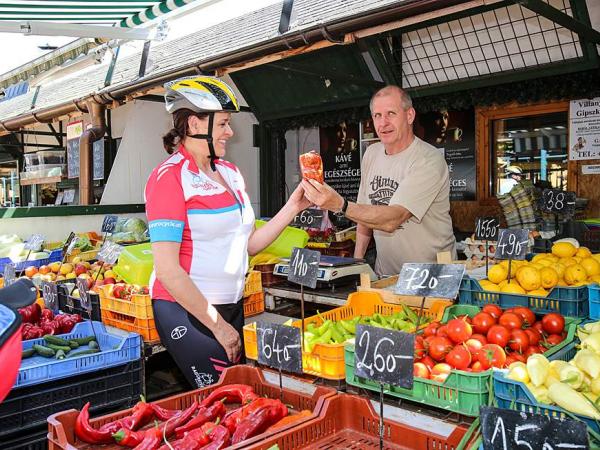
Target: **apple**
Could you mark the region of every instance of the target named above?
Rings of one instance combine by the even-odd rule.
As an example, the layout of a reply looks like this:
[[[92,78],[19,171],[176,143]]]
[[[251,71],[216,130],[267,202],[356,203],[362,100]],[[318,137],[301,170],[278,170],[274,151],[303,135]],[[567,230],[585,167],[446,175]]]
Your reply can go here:
[[[115,284],[116,282],[115,278],[111,277],[108,277],[103,280],[104,281],[104,285],[109,284]]]
[[[435,381],[442,383],[446,380],[450,373],[452,369],[450,365],[446,363],[437,363],[432,369],[430,374],[430,378]]]
[[[415,378],[416,377],[428,379],[429,377],[429,370],[425,364],[421,362],[418,362],[414,364],[413,373]]]
[[[86,266],[80,263],[75,265],[74,271],[76,275],[77,276],[78,276],[88,272]]]

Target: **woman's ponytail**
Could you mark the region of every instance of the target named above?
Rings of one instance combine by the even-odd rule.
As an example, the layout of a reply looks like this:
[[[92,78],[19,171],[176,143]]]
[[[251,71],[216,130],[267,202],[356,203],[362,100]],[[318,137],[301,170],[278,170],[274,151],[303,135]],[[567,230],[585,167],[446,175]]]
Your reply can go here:
[[[182,137],[179,133],[177,129],[173,128],[162,137],[163,141],[163,146],[168,154],[173,154]]]

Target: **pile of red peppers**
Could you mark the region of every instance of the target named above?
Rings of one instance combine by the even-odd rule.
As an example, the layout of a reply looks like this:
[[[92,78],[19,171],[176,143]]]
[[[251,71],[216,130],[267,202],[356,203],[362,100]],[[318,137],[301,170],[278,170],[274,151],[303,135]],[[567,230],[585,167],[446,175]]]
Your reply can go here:
[[[288,409],[281,401],[258,396],[249,385],[233,384],[217,388],[201,402],[194,401],[189,407],[181,410],[168,410],[152,403],[146,403],[143,399],[134,406],[130,415],[95,428],[89,422],[89,402],[84,406],[77,418],[75,426],[75,434],[81,440],[90,444],[116,444],[139,450],[219,450],[238,443],[262,433],[288,415]],[[237,403],[241,406],[228,411],[225,404]],[[175,440],[166,444],[167,440],[174,436]],[[147,425],[154,421],[154,425],[142,430]]]

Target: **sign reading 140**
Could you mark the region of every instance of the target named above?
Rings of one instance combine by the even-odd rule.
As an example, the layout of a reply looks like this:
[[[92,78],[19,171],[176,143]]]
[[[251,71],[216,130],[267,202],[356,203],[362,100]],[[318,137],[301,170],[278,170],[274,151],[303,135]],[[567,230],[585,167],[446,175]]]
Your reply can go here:
[[[313,288],[316,287],[318,271],[318,267],[321,255],[320,252],[301,248],[294,248],[290,260],[290,267],[288,275],[288,280],[295,283]]]

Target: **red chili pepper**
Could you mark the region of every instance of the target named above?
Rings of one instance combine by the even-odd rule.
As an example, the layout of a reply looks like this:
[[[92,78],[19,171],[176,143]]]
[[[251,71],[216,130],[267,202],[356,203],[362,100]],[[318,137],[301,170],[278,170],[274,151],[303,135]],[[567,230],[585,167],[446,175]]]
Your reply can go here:
[[[153,450],[157,449],[162,441],[163,437],[162,427],[156,426],[145,431],[143,441],[136,446],[134,450]]]
[[[151,404],[155,414],[157,418],[161,420],[162,421],[166,421],[171,418],[180,413],[182,411],[180,410],[168,410],[160,406],[155,404]]]
[[[215,425],[211,430],[209,434],[209,439],[212,441],[208,444],[198,450],[220,450],[229,446],[230,440],[231,435],[228,429],[222,425]]]
[[[258,398],[258,395],[254,393],[253,389],[251,386],[240,384],[232,384],[217,388],[206,398],[201,402],[200,406],[208,406],[215,402],[225,398],[227,403],[237,402],[244,405]]]
[[[288,414],[287,407],[279,402],[280,404],[263,408],[248,416],[241,421],[238,426],[232,437],[232,445],[236,444],[261,433],[268,429],[272,425],[280,420]]]
[[[93,428],[89,422],[89,411],[90,403],[88,402],[83,407],[76,420],[75,429],[75,433],[78,438],[83,441],[90,444],[102,444],[114,442],[111,433],[107,431],[101,431]]]
[[[175,431],[178,438],[183,437],[185,433],[199,427],[208,422],[216,419],[220,419],[226,414],[226,409],[222,400],[214,403],[208,408],[200,407],[198,414],[191,420],[182,426],[177,428]]]
[[[194,401],[189,407],[163,424],[165,430],[164,434],[168,437],[174,433],[177,428],[182,426],[188,422],[198,407],[198,403]]]
[[[116,433],[112,435],[112,436],[119,445],[128,447],[133,448],[140,444],[145,438],[145,432],[141,431],[134,431],[123,428]]]
[[[197,402],[193,402],[190,406],[163,424],[159,427],[155,427],[147,430],[146,431],[143,441],[139,445],[134,448],[137,450],[154,450],[158,449],[164,436],[168,437],[173,434],[176,428],[186,423],[191,417],[198,407]]]
[[[179,450],[198,450],[202,447],[210,443],[209,434],[205,432],[203,428],[199,427],[187,432],[183,438],[173,442],[170,444],[172,449]],[[168,445],[165,445],[158,450],[171,450]]]
[[[249,404],[233,411],[227,414],[223,422],[223,425],[228,428],[231,433],[233,434],[242,420],[249,415],[262,408],[272,406],[278,405],[281,401],[263,397],[260,397]]]
[[[151,404],[145,402],[144,396],[140,396],[142,400],[135,405],[132,410],[131,415],[106,424],[100,427],[100,431],[109,431],[112,435],[122,429],[129,430],[136,430],[141,428],[150,422],[154,416],[154,410]]]

